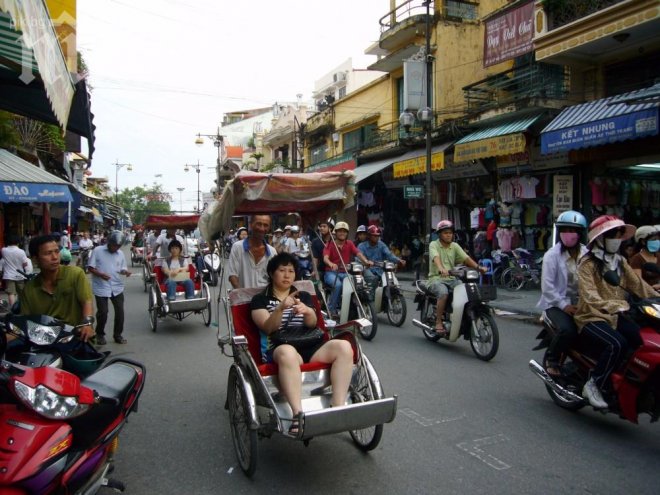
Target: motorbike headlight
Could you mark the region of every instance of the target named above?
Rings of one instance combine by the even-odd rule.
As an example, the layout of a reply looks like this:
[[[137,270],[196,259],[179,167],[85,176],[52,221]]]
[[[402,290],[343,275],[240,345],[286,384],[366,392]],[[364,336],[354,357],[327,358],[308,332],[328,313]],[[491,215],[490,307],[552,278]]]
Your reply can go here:
[[[465,275],[466,280],[472,281],[480,279],[479,278],[479,272],[476,270],[467,270],[466,274]]]
[[[351,263],[349,266],[349,271],[353,274],[362,274],[363,272],[363,267],[361,264],[355,263]]]
[[[89,404],[80,404],[77,397],[59,395],[43,385],[38,385],[34,388],[27,385],[19,381],[14,381],[14,389],[18,397],[25,405],[29,407],[37,413],[49,419],[72,418],[81,415],[89,409]]]
[[[646,305],[642,307],[642,311],[647,315],[656,318],[660,319],[660,304],[654,304],[650,305]]]
[[[388,261],[386,262],[384,267],[386,271],[393,271],[395,268],[395,264],[392,262]]]
[[[49,345],[55,342],[61,330],[60,327],[42,325],[30,322],[28,322],[27,334],[30,341],[37,345]]]

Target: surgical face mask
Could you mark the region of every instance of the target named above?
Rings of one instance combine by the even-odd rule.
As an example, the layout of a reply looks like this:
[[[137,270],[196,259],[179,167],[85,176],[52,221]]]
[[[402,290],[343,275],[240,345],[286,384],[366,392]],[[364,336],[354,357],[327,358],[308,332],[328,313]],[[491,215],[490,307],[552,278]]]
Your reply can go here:
[[[575,232],[560,232],[560,238],[564,246],[570,248],[575,246],[578,242],[579,238],[579,234]]]
[[[622,240],[620,239],[613,239],[607,238],[604,243],[606,252],[612,254],[617,253],[619,249],[622,242]]]
[[[655,253],[659,251],[660,249],[660,240],[651,240],[647,241],[647,250],[651,253]]]

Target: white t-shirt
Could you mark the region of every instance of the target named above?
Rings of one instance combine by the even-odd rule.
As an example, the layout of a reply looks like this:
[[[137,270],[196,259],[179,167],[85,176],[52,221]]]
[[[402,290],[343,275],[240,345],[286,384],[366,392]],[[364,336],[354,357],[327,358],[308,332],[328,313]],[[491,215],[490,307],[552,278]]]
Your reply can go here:
[[[93,242],[91,239],[81,238],[79,242],[79,247],[82,249],[88,249],[93,247]]]
[[[521,198],[536,198],[536,187],[540,182],[537,178],[533,177],[529,177],[525,176],[518,179],[518,183],[521,188]]]
[[[167,234],[161,234],[156,241],[155,246],[160,246],[158,253],[158,258],[164,258],[169,256],[169,246],[170,242],[174,240],[174,238],[167,238]],[[182,236],[177,234],[175,237],[183,246],[183,254],[187,254],[187,246]]]
[[[2,259],[4,260],[3,277],[6,280],[21,281],[26,279],[16,270],[25,271],[28,264],[28,259],[24,251],[17,246],[10,246],[2,248]]]

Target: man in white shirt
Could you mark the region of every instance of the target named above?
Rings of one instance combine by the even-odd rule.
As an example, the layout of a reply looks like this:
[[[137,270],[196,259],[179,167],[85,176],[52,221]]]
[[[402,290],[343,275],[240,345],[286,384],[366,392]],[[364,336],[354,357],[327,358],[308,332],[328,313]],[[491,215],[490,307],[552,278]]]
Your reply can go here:
[[[284,251],[285,251],[291,254],[294,254],[301,250],[302,246],[302,240],[300,234],[300,228],[295,225],[291,227],[291,237],[288,238]]]
[[[81,250],[94,248],[93,247],[93,242],[89,237],[89,233],[87,232],[83,232],[82,237],[79,241],[79,247]]]
[[[157,257],[155,264],[158,265],[162,264],[162,259],[169,256],[169,245],[172,240],[177,239],[184,247],[184,255],[187,255],[186,243],[182,236],[176,234],[176,229],[167,229],[165,233],[160,235],[155,242],[154,249],[152,255]]]
[[[63,231],[61,236],[60,239],[60,247],[63,248],[70,250],[72,246],[71,247],[71,243],[67,230]]]
[[[10,306],[14,305],[18,293],[23,290],[25,277],[18,272],[18,270],[26,272],[29,261],[26,254],[18,245],[20,238],[15,234],[10,234],[7,240],[7,247],[2,248],[2,256],[3,262],[2,276],[5,283],[6,291],[8,295],[8,301]]]
[[[265,237],[271,227],[271,219],[269,215],[253,215],[251,220],[249,236],[245,239],[232,245],[227,267],[228,279],[233,288],[265,287],[268,283],[266,268],[268,262],[276,253],[275,248],[267,244]]]
[[[104,345],[106,342],[104,330],[108,314],[108,299],[112,302],[114,311],[114,321],[113,336],[115,343],[122,344],[127,342],[122,335],[124,323],[124,283],[120,275],[130,276],[124,254],[120,249],[124,240],[124,235],[119,231],[113,231],[108,237],[106,245],[96,247],[93,251],[88,264],[88,270],[92,275],[92,291],[95,297],[97,308],[97,314],[96,341],[97,345]]]

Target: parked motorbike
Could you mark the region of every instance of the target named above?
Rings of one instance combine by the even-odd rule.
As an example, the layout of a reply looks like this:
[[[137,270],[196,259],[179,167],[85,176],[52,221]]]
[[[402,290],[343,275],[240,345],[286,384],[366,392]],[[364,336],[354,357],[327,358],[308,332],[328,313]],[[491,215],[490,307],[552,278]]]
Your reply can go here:
[[[641,327],[640,334],[643,344],[628,355],[611,375],[611,387],[603,391],[602,396],[609,406],[606,412],[612,412],[629,421],[637,424],[639,414],[644,413],[649,414],[653,423],[660,418],[660,298],[646,299],[635,298],[631,303],[631,309],[624,315],[618,317],[632,317]],[[548,374],[542,365],[532,359],[529,363],[530,370],[544,382],[547,391],[554,403],[567,410],[576,411],[587,405],[588,401],[581,396],[581,392],[592,368],[594,368],[600,353],[599,349],[593,349],[578,336],[559,362],[560,375],[556,377]],[[541,340],[534,350],[546,348],[557,333],[557,326],[544,311],[543,318],[543,329],[536,338]],[[619,285],[617,272],[607,272],[604,279],[613,285]],[[542,362],[546,362],[547,351]]]
[[[0,454],[0,493],[23,494],[31,493],[48,494],[64,493],[79,494],[95,494],[103,485],[122,492],[125,486],[119,481],[107,477],[112,470],[112,460],[118,446],[118,436],[130,413],[137,410],[137,402],[144,386],[145,370],[142,364],[125,359],[116,359],[84,380],[65,370],[47,366],[31,368],[2,359],[0,363],[0,438],[5,439]],[[0,356],[4,357],[7,341],[5,333],[0,331]]]
[[[9,341],[5,353],[5,359],[19,365],[31,367],[49,366],[64,369],[81,377],[85,377],[98,369],[107,358],[110,352],[98,352],[93,346],[78,339],[79,329],[86,325],[93,323],[93,318],[77,326],[67,325],[47,315],[40,315],[22,316],[10,313],[5,316],[2,330],[8,337]]]
[[[469,341],[473,351],[478,358],[484,361],[489,361],[496,355],[499,345],[499,331],[487,301],[496,299],[496,286],[479,285],[479,271],[463,267],[458,267],[448,272],[453,276],[459,279],[462,283],[453,288],[448,297],[443,323],[444,327],[448,332],[446,338],[435,332],[437,298],[428,291],[427,281],[417,280],[416,285],[417,293],[414,300],[418,305],[420,313],[420,320],[413,319],[413,324],[422,329],[424,335],[427,339],[435,342],[444,337],[451,342],[457,341],[460,336]]]
[[[377,326],[376,311],[370,296],[370,289],[364,278],[364,269],[363,265],[357,262],[353,262],[346,265],[347,276],[343,281],[339,312],[339,320],[336,324],[343,324],[350,320],[365,318],[371,322],[371,326],[367,325],[359,329],[361,336],[367,340],[372,340],[375,336],[377,332]],[[324,284],[325,299],[329,300],[333,287]]]
[[[203,269],[204,281],[208,282],[209,285],[214,286],[218,286],[219,274],[218,276],[221,266],[221,260],[219,255],[216,250],[212,252],[207,248],[202,250],[203,256]]]
[[[383,269],[379,282],[374,295],[374,307],[377,312],[386,312],[388,320],[392,325],[399,327],[404,323],[407,315],[407,309],[406,302],[395,273],[396,264],[389,261],[382,261],[378,262],[374,262],[374,266],[379,267]]]

